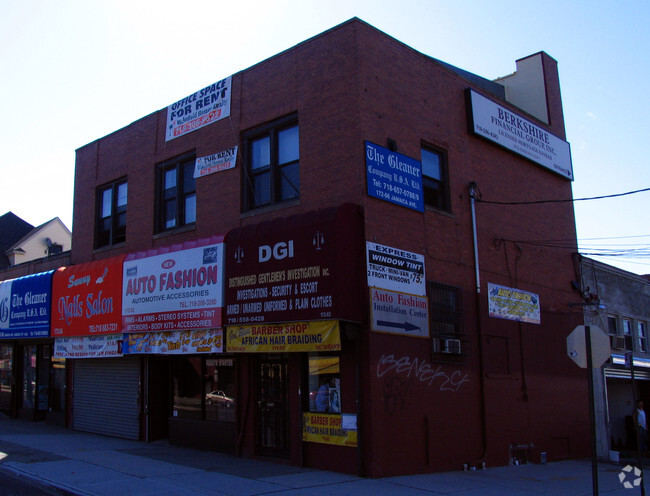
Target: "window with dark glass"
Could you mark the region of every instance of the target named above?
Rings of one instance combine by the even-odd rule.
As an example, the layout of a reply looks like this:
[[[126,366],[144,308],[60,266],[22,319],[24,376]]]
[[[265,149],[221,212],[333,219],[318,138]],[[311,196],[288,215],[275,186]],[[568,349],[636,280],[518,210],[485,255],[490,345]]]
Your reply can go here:
[[[196,357],[174,357],[172,364],[172,378],[173,416],[179,418],[228,422],[236,422],[236,414],[234,359],[224,357],[218,358]]]
[[[427,147],[421,149],[421,154],[423,189],[424,200],[425,206],[447,211],[451,210],[449,198],[449,191],[446,161],[444,153]]]
[[[127,188],[127,184],[126,180],[120,180],[98,189],[97,200],[97,216],[96,239],[95,247],[99,248],[124,242],[126,237]]]
[[[433,342],[433,351],[436,353],[443,353],[453,355],[462,355],[462,350],[461,340],[460,338],[462,329],[461,322],[462,313],[461,308],[460,290],[458,288],[429,281],[427,285],[429,300],[430,326],[430,332]]]
[[[195,157],[191,156],[178,159],[164,163],[159,169],[159,187],[158,198],[159,203],[157,232],[162,232],[185,226],[196,222],[196,182],[194,176]]]
[[[284,120],[246,134],[244,138],[246,154],[246,160],[244,198],[244,206],[245,210],[258,208],[298,198],[300,194],[299,143],[299,129],[295,120]]]

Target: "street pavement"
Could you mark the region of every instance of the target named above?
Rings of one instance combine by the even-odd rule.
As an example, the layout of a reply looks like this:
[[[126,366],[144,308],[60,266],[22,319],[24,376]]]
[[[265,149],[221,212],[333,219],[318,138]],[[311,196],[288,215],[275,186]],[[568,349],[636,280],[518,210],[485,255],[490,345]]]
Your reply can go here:
[[[285,496],[342,496],[346,495],[397,496],[424,496],[439,495],[456,496],[559,495],[576,496],[593,494],[591,460],[580,460],[491,468],[473,471],[461,471],[374,479],[241,458],[219,453],[194,450],[169,445],[166,441],[147,443],[119,439],[79,432],[48,424],[11,419],[0,413],[0,470],[25,481],[61,495],[104,496],[155,496],[208,495],[253,496],[262,495]],[[598,465],[598,494],[611,496],[641,494],[634,468],[623,471],[627,464],[626,460],[616,464],[600,461]],[[0,496],[12,494],[0,486]]]

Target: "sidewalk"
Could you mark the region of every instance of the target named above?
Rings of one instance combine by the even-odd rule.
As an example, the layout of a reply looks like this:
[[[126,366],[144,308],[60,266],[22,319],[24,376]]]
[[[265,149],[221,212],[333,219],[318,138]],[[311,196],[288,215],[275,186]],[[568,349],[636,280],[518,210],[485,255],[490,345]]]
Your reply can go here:
[[[123,440],[79,432],[45,424],[15,420],[0,414],[0,469],[37,481],[41,485],[57,488],[61,494],[111,496],[148,495],[156,496],[211,495],[251,496],[256,495],[295,496],[301,495],[318,496],[332,495],[413,496],[447,495],[451,496],[534,495],[543,494],[579,496],[592,494],[591,461],[579,460],[536,465],[490,468],[483,470],[394,477],[381,479],[366,479],[348,475],[239,458],[219,453],[199,451],[171,446],[165,441],[150,443]],[[640,494],[640,488],[625,489],[619,478],[622,466],[601,462],[599,466],[599,495],[625,495]],[[634,481],[634,471],[625,480]]]

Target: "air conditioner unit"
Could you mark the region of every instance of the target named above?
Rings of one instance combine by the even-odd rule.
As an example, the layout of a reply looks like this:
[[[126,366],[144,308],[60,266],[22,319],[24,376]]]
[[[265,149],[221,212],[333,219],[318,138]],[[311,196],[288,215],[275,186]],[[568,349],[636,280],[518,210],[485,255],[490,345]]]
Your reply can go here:
[[[611,343],[611,347],[612,349],[621,350],[625,350],[626,348],[625,343],[626,341],[625,336],[610,336]]]
[[[440,341],[440,352],[448,354],[454,354],[461,355],[461,342],[459,339],[441,338]]]

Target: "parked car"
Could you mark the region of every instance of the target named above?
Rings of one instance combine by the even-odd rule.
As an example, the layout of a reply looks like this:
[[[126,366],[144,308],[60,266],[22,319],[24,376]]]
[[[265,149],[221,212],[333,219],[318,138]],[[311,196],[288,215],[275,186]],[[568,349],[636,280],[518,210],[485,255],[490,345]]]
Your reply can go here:
[[[216,390],[206,394],[206,403],[209,405],[217,405],[229,407],[234,405],[235,400],[229,397],[221,390]]]

